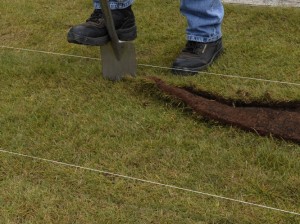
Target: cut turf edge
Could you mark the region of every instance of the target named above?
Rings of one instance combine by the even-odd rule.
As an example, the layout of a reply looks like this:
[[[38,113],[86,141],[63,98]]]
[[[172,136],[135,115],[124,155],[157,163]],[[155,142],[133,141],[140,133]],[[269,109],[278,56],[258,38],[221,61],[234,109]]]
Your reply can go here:
[[[291,141],[300,144],[300,105],[299,101],[283,102],[257,102],[259,101],[245,103],[243,100],[236,101],[232,101],[210,93],[203,92],[200,94],[193,91],[188,87],[182,88],[170,85],[156,77],[148,77],[147,79],[155,84],[159,90],[166,94],[183,102],[197,113],[207,119],[211,119],[226,125],[231,125],[240,129],[253,132],[263,136],[269,136],[271,135],[277,138]]]

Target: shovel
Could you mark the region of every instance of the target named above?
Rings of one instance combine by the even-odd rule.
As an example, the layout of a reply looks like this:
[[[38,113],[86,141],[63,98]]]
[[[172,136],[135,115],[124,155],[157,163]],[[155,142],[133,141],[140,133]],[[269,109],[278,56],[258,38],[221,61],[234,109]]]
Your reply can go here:
[[[110,37],[111,41],[105,45],[100,47],[101,55],[103,77],[113,81],[117,81],[121,80],[124,76],[128,75],[135,76],[137,67],[135,48],[133,42],[124,41],[120,41],[116,32],[113,19],[111,10],[110,9],[108,0],[100,0],[101,8],[103,13],[106,26],[108,33]]]

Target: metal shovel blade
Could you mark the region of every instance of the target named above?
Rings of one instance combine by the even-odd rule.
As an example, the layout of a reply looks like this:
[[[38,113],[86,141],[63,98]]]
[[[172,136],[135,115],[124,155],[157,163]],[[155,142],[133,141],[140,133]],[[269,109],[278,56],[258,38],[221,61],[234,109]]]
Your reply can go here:
[[[133,42],[120,41],[116,32],[111,10],[109,6],[109,0],[100,0],[102,10],[104,17],[106,27],[111,41],[105,45],[100,47],[101,53],[102,64],[103,76],[108,79],[115,81],[121,80],[124,76],[128,75],[135,76],[136,72],[136,66],[137,68],[135,49]]]
[[[122,79],[124,76],[128,75],[135,76],[136,74],[136,70],[137,66],[135,48],[134,44],[131,42],[119,42],[120,48],[120,58],[118,59],[115,54],[112,44],[112,42],[109,42],[109,43],[105,45],[100,47],[101,55],[103,77],[110,80],[114,81],[118,81]]]

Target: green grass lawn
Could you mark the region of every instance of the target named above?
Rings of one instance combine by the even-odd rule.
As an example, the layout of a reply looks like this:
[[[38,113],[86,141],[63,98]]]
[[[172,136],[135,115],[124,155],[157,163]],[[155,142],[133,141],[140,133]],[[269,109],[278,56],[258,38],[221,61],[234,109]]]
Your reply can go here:
[[[155,75],[170,83],[182,86],[193,86],[199,89],[220,94],[227,98],[270,101],[291,101],[300,99],[300,87],[296,86],[220,77],[206,74],[190,77],[175,77],[167,70],[138,67],[138,78],[115,83],[102,79],[100,61],[0,49],[0,148],[11,151],[160,182],[177,186],[266,205],[300,213],[300,147],[296,144],[254,134],[205,120],[195,115],[181,104],[177,105],[156,93],[156,89],[144,81],[145,77]],[[0,223],[221,223],[300,223],[300,216],[283,213],[133,181],[0,153]],[[226,14],[223,27],[225,51],[221,58],[210,68],[208,72],[300,83],[300,9],[240,6],[226,5]],[[95,57],[99,56],[99,48],[71,45],[66,42],[66,33],[70,26],[84,21],[92,11],[90,1],[78,1],[12,0],[1,0],[0,40],[2,45]],[[179,1],[159,0],[146,1],[138,0],[134,6],[139,28],[139,37],[136,42],[138,62],[168,67],[185,44],[185,21],[178,11]]]

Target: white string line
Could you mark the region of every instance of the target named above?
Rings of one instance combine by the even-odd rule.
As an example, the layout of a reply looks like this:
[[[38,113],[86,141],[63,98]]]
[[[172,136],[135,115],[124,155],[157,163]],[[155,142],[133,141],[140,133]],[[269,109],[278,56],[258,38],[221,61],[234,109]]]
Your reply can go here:
[[[182,71],[186,71],[194,73],[198,73],[212,75],[224,77],[230,78],[234,78],[245,79],[259,81],[275,83],[286,84],[291,85],[300,86],[300,83],[296,83],[283,81],[273,80],[257,78],[248,77],[235,75],[230,75],[215,73],[199,71],[200,72],[196,72],[192,70],[182,69],[174,69],[169,67],[165,67],[152,65],[142,64],[138,64],[138,65],[146,67],[158,68],[162,69],[175,70]]]
[[[47,54],[54,55],[62,56],[73,57],[84,59],[100,60],[100,58],[95,58],[82,56],[70,54],[59,53],[55,52],[44,51],[38,50],[28,49],[22,48],[18,48],[6,46],[1,46],[1,48],[9,49],[14,50],[26,51],[31,52]]]
[[[185,71],[193,73],[198,73],[223,77],[230,78],[234,78],[251,80],[255,81],[268,82],[272,83],[285,84],[289,85],[300,86],[300,83],[282,81],[265,79],[248,77],[245,76],[231,75],[222,74],[209,72],[202,72],[204,71],[196,72],[191,70],[183,69],[175,69],[168,67],[159,66],[146,64],[138,64],[138,66],[155,68],[169,70]],[[7,49],[24,51],[40,53],[62,56],[72,57],[84,59],[98,60],[98,61],[102,60],[99,58],[89,57],[76,55],[53,52],[37,50],[21,48],[17,48],[8,46],[0,46],[2,48]]]
[[[0,152],[13,155],[32,159],[51,163],[74,168],[90,171],[99,173],[107,175],[114,176],[134,181],[146,183],[163,187],[170,188],[183,191],[202,195],[219,199],[228,200],[228,201],[237,202],[246,205],[258,207],[271,210],[277,211],[294,215],[300,216],[300,213],[292,211],[285,210],[268,206],[254,203],[240,200],[226,197],[208,193],[203,192],[190,189],[186,188],[179,187],[172,185],[162,183],[143,179],[138,178],[120,174],[100,170],[81,166],[62,162],[43,158],[33,156],[14,152],[8,151],[1,148],[0,147]]]

